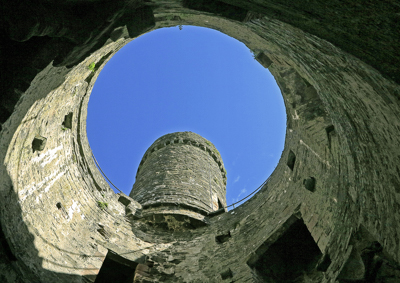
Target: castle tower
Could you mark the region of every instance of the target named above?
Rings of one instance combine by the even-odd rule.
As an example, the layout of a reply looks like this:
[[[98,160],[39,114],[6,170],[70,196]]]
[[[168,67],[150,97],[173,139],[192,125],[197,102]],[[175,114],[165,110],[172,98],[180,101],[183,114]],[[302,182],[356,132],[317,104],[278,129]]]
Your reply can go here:
[[[143,205],[143,217],[150,222],[158,224],[167,223],[169,228],[174,223],[186,223],[185,226],[194,227],[204,224],[206,221],[205,216],[226,206],[226,172],[220,154],[212,143],[197,134],[190,132],[178,132],[165,135],[155,141],[146,152],[141,160],[130,196]]]

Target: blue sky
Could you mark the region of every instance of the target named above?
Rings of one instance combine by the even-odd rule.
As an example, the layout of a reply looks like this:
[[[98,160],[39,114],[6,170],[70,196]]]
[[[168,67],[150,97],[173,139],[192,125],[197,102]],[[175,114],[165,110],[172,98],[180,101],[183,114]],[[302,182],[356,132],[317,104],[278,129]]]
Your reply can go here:
[[[256,61],[248,48],[242,43],[218,31],[206,28],[190,26],[183,26],[182,31],[177,27],[159,29],[143,35],[129,43],[111,58],[98,77],[89,101],[87,123],[87,132],[90,145],[95,156],[103,170],[111,181],[126,194],[129,195],[140,160],[147,149],[156,139],[165,134],[180,131],[192,131],[211,141],[220,152],[227,172],[227,201],[228,205],[246,196],[265,181],[277,165],[283,149],[286,127],[286,115],[282,95],[272,75]]]

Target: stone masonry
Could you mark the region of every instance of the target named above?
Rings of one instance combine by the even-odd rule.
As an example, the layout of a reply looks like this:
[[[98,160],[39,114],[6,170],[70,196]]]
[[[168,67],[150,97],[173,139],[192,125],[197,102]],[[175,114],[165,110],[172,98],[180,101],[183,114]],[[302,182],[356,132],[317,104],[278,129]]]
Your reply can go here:
[[[400,55],[400,6],[397,1],[303,0],[296,1],[276,0],[156,0],[142,1],[64,0],[2,1],[0,5],[1,66],[0,89],[0,282],[321,282],[325,283],[364,282],[400,283]],[[287,113],[287,127],[284,151],[275,170],[261,189],[242,205],[229,211],[201,203],[182,199],[186,206],[181,218],[166,217],[166,225],[159,225],[148,216],[162,207],[150,206],[156,199],[142,192],[139,183],[158,181],[145,178],[146,169],[151,171],[161,152],[175,148],[182,151],[179,158],[202,149],[187,143],[167,144],[146,156],[138,171],[137,184],[130,196],[114,193],[95,166],[86,134],[87,105],[94,84],[103,67],[118,50],[141,34],[159,28],[177,25],[194,25],[216,29],[244,43],[255,55],[255,59],[272,73],[281,90]],[[212,189],[224,207],[224,172],[213,157],[213,147],[208,145],[198,158],[209,159],[212,173],[219,183]],[[188,210],[202,215],[202,225],[179,226]],[[192,174],[188,171],[175,175],[169,182],[190,181]],[[192,186],[184,184],[180,189],[193,190]],[[199,174],[198,185],[207,177]],[[166,192],[159,188],[167,201]]]
[[[146,152],[140,163],[135,181],[130,196],[141,204],[143,208],[142,216],[156,223],[165,222],[165,216],[175,216],[174,220],[179,216],[185,216],[186,223],[191,226],[206,224],[206,217],[209,213],[226,207],[226,172],[220,154],[211,142],[192,132],[167,134],[156,141]]]

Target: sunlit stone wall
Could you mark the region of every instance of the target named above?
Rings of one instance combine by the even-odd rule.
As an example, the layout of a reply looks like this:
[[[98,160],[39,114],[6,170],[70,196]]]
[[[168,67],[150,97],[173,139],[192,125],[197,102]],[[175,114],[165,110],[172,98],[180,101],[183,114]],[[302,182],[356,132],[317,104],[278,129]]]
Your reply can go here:
[[[155,141],[145,153],[139,166],[135,183],[130,194],[132,198],[138,201],[143,207],[143,217],[150,217],[157,223],[165,218],[161,215],[181,215],[206,223],[205,217],[210,213],[226,206],[226,174],[220,154],[211,142],[192,132],[177,132],[179,133],[168,134]],[[160,219],[156,219],[158,214]]]
[[[0,235],[0,282],[93,282],[108,259],[130,266],[136,282],[262,282],[277,277],[278,281],[287,279],[274,268],[264,268],[263,262],[271,262],[270,254],[297,234],[307,243],[303,248],[313,252],[303,265],[298,262],[299,250],[287,250],[296,264],[288,272],[301,282],[334,282],[364,280],[371,282],[399,281],[400,240],[400,151],[399,59],[399,7],[393,2],[380,1],[361,5],[354,1],[299,1],[286,4],[282,1],[170,1],[145,2],[123,1],[102,2],[90,1],[55,3],[40,1],[34,5],[25,5],[19,1],[8,1],[1,18],[2,52],[1,102],[0,171],[1,230]],[[143,207],[133,198],[112,192],[93,162],[85,128],[87,105],[91,90],[101,68],[119,49],[133,38],[151,28],[190,24],[217,29],[245,43],[256,55],[256,59],[273,74],[282,92],[287,112],[287,128],[285,146],[279,163],[265,186],[246,203],[228,212],[210,217],[207,226],[177,231],[164,231],[151,226],[142,217]]]

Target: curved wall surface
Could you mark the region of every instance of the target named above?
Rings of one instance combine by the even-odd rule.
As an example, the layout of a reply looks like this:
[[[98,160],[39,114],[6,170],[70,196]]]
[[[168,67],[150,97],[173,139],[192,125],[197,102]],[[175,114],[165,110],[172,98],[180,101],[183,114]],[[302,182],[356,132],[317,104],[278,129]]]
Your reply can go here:
[[[283,281],[310,282],[342,282],[360,280],[371,282],[399,282],[400,240],[399,98],[398,71],[399,8],[395,2],[382,1],[377,4],[359,5],[353,2],[317,1],[312,5],[307,1],[287,4],[283,1],[172,1],[130,2],[68,1],[56,4],[49,1],[37,1],[36,5],[2,3],[5,13],[1,18],[2,50],[2,91],[0,154],[1,245],[0,276],[3,282],[114,282],[116,274],[107,271],[116,266],[135,282],[278,282]],[[204,26],[217,29],[241,41],[257,54],[256,59],[273,74],[282,92],[288,117],[285,147],[278,165],[266,184],[254,197],[236,209],[209,217],[207,225],[189,230],[163,231],[142,221],[144,209],[134,198],[112,192],[95,166],[87,139],[85,127],[87,103],[97,75],[112,55],[133,38],[151,29],[179,24]],[[310,255],[301,261],[303,253]]]
[[[143,208],[143,217],[152,217],[158,215],[180,215],[199,220],[203,222],[208,213],[215,211],[226,206],[226,172],[220,154],[211,142],[192,132],[178,132],[165,135],[155,141],[146,152],[141,160],[133,187],[130,196],[141,204]]]

